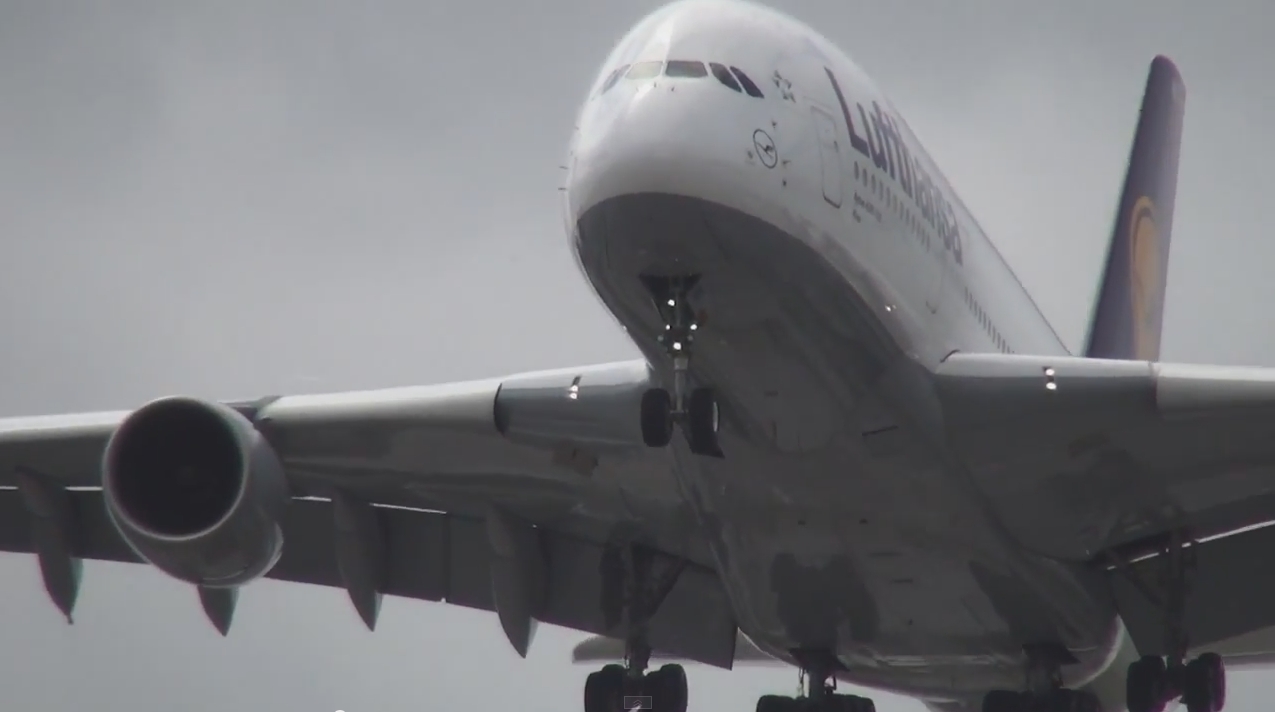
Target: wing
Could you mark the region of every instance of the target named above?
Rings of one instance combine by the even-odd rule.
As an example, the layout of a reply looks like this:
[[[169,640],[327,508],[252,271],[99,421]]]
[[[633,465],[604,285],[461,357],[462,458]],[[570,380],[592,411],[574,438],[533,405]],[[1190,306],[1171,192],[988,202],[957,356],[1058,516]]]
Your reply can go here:
[[[238,585],[257,575],[305,584],[345,587],[364,623],[373,628],[382,594],[494,610],[515,649],[524,656],[537,620],[599,635],[621,636],[629,609],[625,590],[641,567],[663,586],[649,630],[651,645],[665,653],[727,668],[732,663],[737,632],[728,601],[673,479],[668,452],[642,446],[637,405],[650,380],[645,363],[628,362],[445,385],[326,395],[292,396],[223,404],[164,398],[135,411],[0,420],[0,550],[37,554],[48,594],[69,618],[77,595],[82,559],[152,564],[197,586],[207,615],[224,634],[230,625]]]
[[[968,468],[972,478],[1010,531],[1030,548],[1055,558],[1090,562],[1113,573],[1112,591],[1135,644],[1144,655],[1163,652],[1162,592],[1156,583],[1167,536],[1185,531],[1193,564],[1185,613],[1186,632],[1193,646],[1211,646],[1239,662],[1275,658],[1274,636],[1258,633],[1275,625],[1275,572],[1265,562],[1275,546],[1275,528],[1264,527],[1275,520],[1275,369],[1218,367],[1060,357],[954,354],[940,368],[935,386],[944,439]]]

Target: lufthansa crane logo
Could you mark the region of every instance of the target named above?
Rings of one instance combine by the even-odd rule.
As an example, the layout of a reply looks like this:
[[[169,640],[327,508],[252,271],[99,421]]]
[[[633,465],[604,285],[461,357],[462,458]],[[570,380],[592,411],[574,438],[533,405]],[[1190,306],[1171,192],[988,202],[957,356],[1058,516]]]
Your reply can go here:
[[[772,137],[765,131],[761,129],[756,129],[753,135],[754,148],[759,159],[766,168],[772,168],[776,165],[778,160],[777,151]]]
[[[1158,320],[1161,289],[1160,251],[1158,230],[1155,220],[1155,205],[1149,197],[1141,196],[1135,203],[1131,212],[1129,233],[1131,269],[1131,300],[1135,356],[1142,360],[1154,360],[1158,358],[1160,326]]]

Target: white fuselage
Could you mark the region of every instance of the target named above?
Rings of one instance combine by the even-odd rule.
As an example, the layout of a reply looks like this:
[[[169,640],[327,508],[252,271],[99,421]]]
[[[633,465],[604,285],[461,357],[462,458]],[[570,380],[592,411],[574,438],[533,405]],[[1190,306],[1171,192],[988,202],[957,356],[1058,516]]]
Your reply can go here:
[[[778,657],[802,647],[832,649],[848,667],[845,679],[938,701],[971,701],[988,689],[1021,687],[1023,643],[1062,642],[1078,659],[1064,671],[1070,684],[1090,684],[1112,665],[1127,638],[1098,581],[1083,567],[1034,555],[1011,536],[945,445],[929,393],[931,370],[953,351],[1063,354],[1066,349],[899,114],[863,70],[813,30],[769,9],[733,0],[690,0],[663,7],[639,23],[617,46],[588,93],[570,149],[566,217],[578,259],[589,283],[661,375],[668,376],[668,359],[654,339],[662,324],[638,278],[644,274],[701,274],[694,302],[704,319],[692,363],[692,377],[715,388],[722,403],[722,460],[694,456],[675,443],[670,456],[680,487],[703,527],[744,633]]]

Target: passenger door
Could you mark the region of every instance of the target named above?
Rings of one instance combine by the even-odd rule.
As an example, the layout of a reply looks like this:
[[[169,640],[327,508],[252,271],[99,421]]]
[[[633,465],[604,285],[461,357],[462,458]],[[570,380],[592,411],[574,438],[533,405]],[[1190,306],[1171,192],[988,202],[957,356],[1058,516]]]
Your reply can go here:
[[[842,172],[836,122],[831,113],[818,105],[812,105],[811,109],[822,167],[822,189],[825,200],[831,205],[840,208],[842,201]]]

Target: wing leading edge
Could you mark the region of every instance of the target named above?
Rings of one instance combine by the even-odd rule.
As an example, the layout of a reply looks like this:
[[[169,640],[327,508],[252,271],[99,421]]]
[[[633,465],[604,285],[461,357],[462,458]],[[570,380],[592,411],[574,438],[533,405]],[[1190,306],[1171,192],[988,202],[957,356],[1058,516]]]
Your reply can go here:
[[[512,646],[524,656],[538,621],[599,635],[621,635],[629,612],[624,591],[631,574],[624,562],[637,555],[672,582],[649,624],[651,645],[666,654],[728,668],[733,664],[736,630],[728,600],[663,461],[642,445],[634,404],[650,378],[643,362],[629,362],[430,387],[266,399],[228,405],[261,433],[281,461],[291,496],[277,524],[284,544],[266,578],[346,589],[361,619],[373,629],[383,594],[495,611]],[[36,553],[50,599],[71,618],[84,560],[142,563],[148,560],[110,512],[100,476],[104,449],[129,412],[0,419],[0,551]],[[195,585],[207,617],[225,635],[232,620],[237,589]]]

